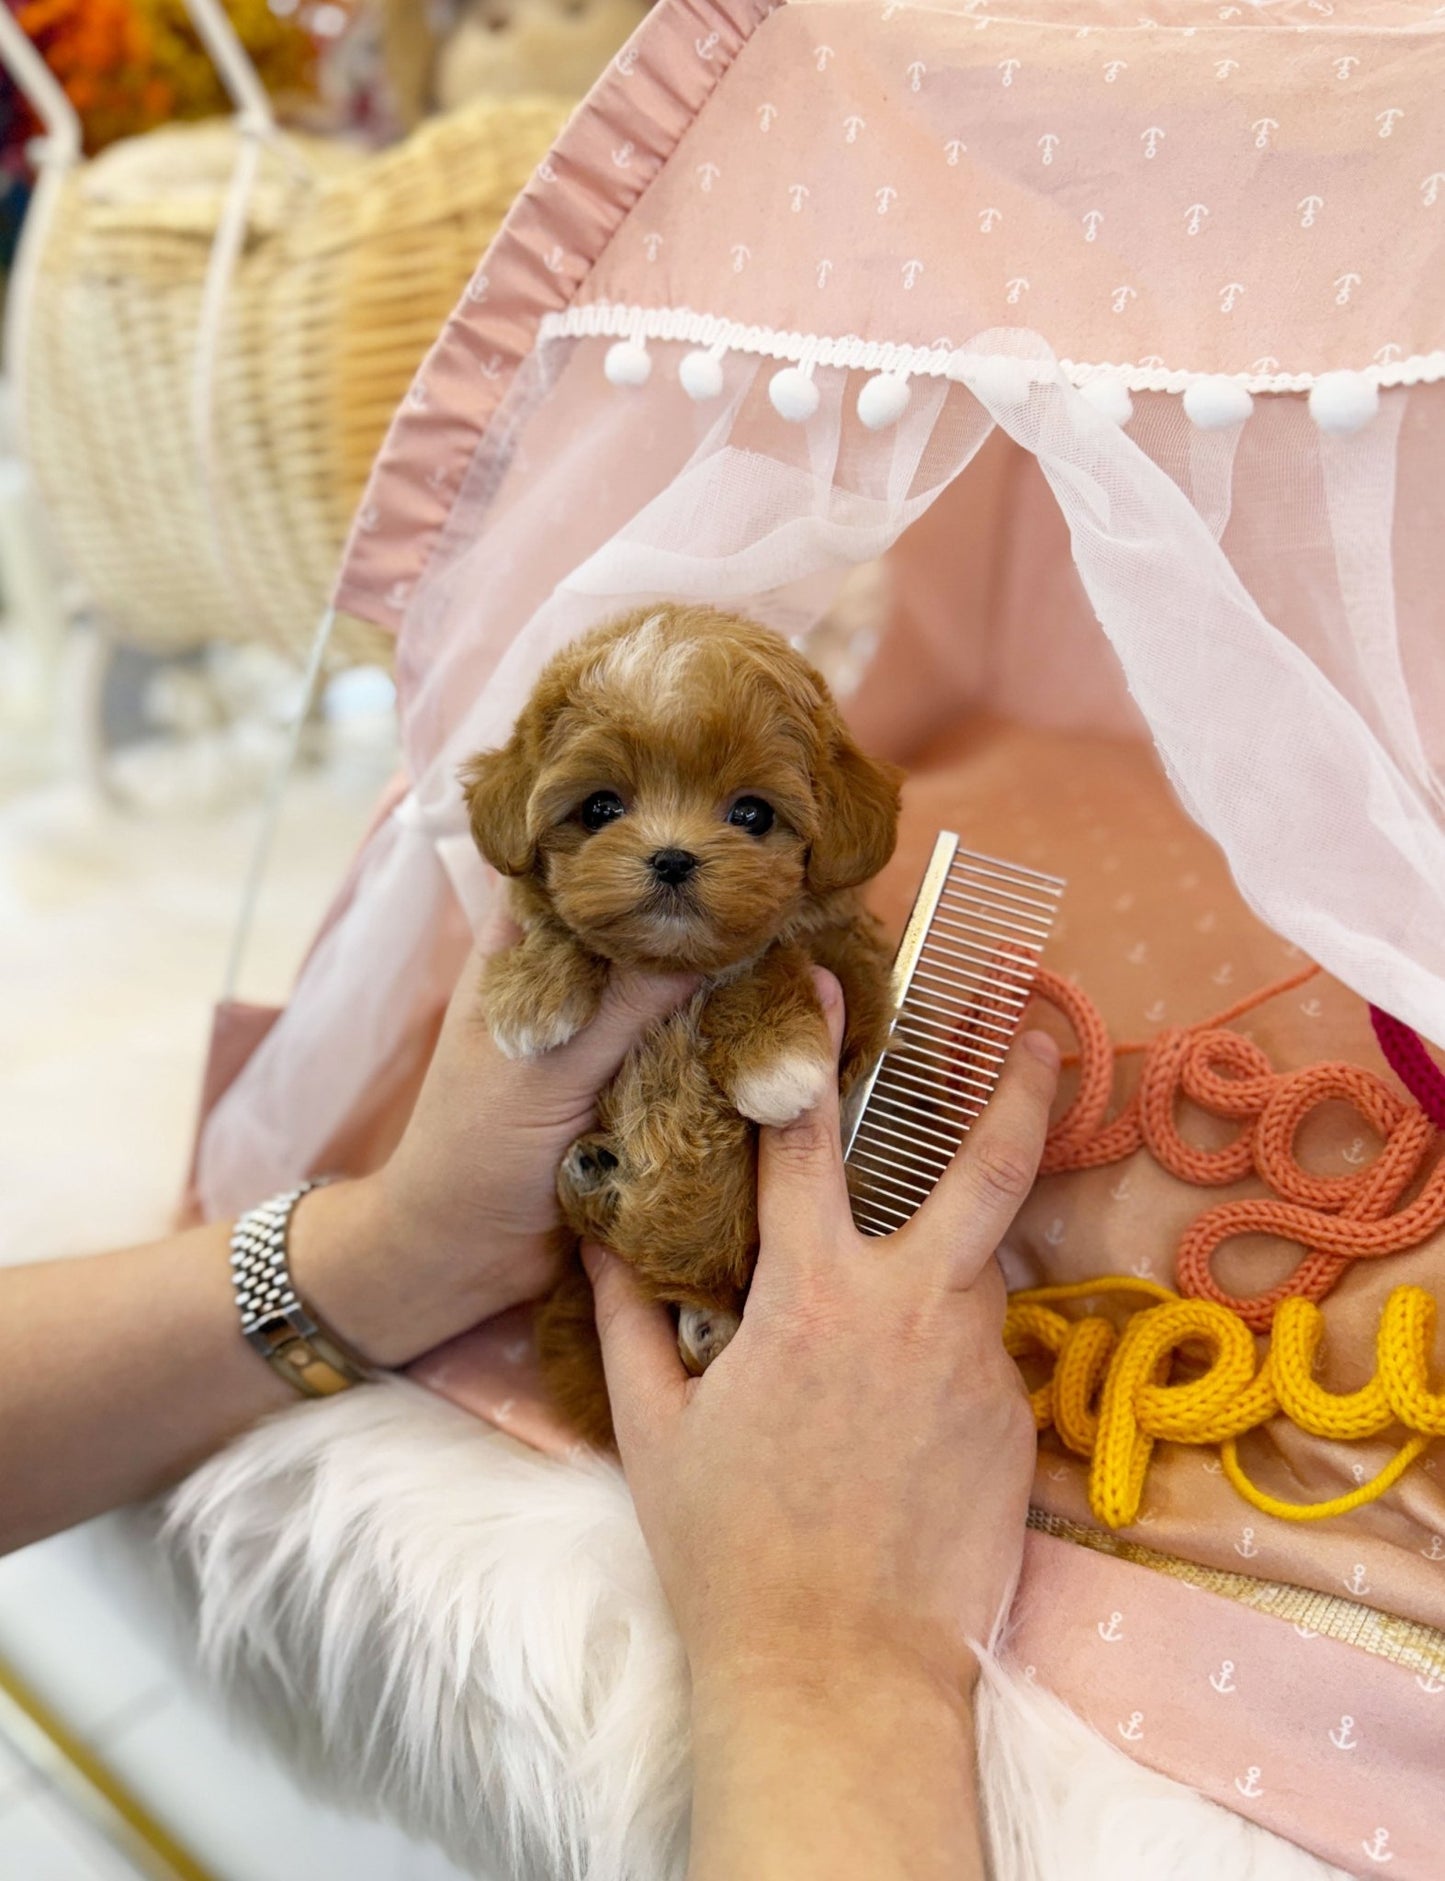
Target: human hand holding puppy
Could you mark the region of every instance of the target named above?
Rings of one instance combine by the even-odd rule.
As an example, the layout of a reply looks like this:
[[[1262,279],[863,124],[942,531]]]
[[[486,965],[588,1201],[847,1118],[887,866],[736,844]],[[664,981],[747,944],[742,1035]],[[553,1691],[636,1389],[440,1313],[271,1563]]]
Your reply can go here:
[[[1034,1178],[1057,1076],[1058,1054],[1047,1037],[1030,1033],[1014,1048],[995,1096],[928,1202],[896,1235],[872,1240],[853,1228],[843,1176],[835,1095],[785,1129],[763,1131],[760,1174],[761,1251],[741,1330],[701,1380],[683,1372],[668,1314],[644,1297],[625,1263],[587,1249],[618,1443],[645,1534],[688,1650],[693,1682],[695,1777],[691,1881],[747,1874],[755,1881],[981,1875],[972,1768],[972,1642],[987,1642],[1017,1580],[1036,1441],[1021,1377],[1001,1346],[1005,1291],[993,1254]],[[842,1034],[837,987],[823,984],[833,1040]]]

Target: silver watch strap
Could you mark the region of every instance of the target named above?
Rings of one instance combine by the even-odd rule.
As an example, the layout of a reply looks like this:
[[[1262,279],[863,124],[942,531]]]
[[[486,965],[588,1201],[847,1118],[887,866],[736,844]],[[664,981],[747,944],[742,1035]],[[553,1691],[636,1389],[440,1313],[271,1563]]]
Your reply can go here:
[[[322,1184],[312,1179],[255,1207],[235,1222],[230,1239],[230,1262],[233,1290],[244,1336],[277,1372],[305,1396],[326,1396],[368,1380],[370,1369],[300,1301],[292,1281],[286,1254],[292,1212],[303,1196]]]

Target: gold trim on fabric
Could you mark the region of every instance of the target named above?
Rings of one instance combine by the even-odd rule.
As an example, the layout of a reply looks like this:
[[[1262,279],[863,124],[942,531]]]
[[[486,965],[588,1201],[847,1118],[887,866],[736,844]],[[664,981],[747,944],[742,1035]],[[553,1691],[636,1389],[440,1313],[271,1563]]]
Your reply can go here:
[[[214,1877],[175,1839],[88,1745],[71,1732],[9,1664],[0,1658],[0,1741],[8,1743],[41,1780],[94,1826],[101,1836],[147,1881],[214,1881]]]
[[[1031,1506],[1027,1524],[1034,1531],[1119,1558],[1295,1624],[1297,1628],[1346,1643],[1415,1672],[1421,1679],[1445,1682],[1445,1632],[1419,1622],[1384,1613],[1341,1597],[1290,1584],[1266,1581],[1166,1554],[1116,1535]]]

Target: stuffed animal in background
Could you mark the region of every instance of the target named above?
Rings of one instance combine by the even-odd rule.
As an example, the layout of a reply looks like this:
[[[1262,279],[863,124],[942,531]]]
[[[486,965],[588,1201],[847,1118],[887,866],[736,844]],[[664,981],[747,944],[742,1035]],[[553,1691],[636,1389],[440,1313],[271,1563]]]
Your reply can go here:
[[[449,110],[478,98],[511,96],[534,91],[581,98],[647,13],[649,0],[444,0],[440,6],[419,5],[416,0],[385,0],[382,34],[391,92],[403,124],[411,125],[435,110]]]
[[[613,966],[700,974],[699,990],[637,1045],[599,1101],[597,1129],[573,1145],[559,1170],[558,1193],[569,1226],[628,1260],[651,1296],[678,1307],[679,1347],[690,1371],[703,1371],[735,1332],[756,1254],[756,1125],[784,1125],[812,1106],[837,1074],[846,1092],[882,1049],[889,1024],[888,950],[858,891],[893,853],[900,773],[865,756],[851,739],[822,677],[775,632],[705,608],[668,606],[645,610],[583,636],[547,665],[505,748],[475,757],[464,770],[473,835],[484,857],[510,881],[510,902],[524,938],[487,962],[482,1001],[493,1037],[509,1056],[528,1057],[565,1043],[592,1017]],[[588,1284],[576,1260],[537,1322],[544,1369],[556,1403],[588,1440],[607,1445],[613,1435]],[[836,1065],[809,968],[817,963],[839,977],[848,1013],[840,1068]]]

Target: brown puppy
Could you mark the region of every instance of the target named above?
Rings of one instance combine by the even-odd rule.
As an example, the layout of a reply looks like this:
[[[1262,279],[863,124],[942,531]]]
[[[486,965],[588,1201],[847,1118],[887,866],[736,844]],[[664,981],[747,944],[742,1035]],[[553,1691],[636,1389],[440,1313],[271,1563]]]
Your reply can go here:
[[[835,1069],[809,969],[818,962],[840,978],[848,1012],[841,1071],[845,1091],[883,1046],[888,1022],[887,951],[856,890],[887,862],[895,843],[899,774],[865,757],[851,740],[821,676],[771,630],[700,607],[663,606],[642,611],[584,636],[549,663],[505,748],[478,756],[464,770],[475,840],[488,862],[508,877],[523,940],[487,963],[483,998],[493,1036],[508,1055],[526,1057],[562,1044],[592,1017],[612,965],[702,974],[699,992],[636,1047],[599,1101],[598,1130],[574,1144],[559,1170],[558,1195],[572,1230],[604,1242],[634,1267],[650,1294],[679,1308],[679,1344],[689,1369],[702,1371],[734,1333],[757,1251],[756,1125],[787,1123],[815,1103]],[[557,1402],[590,1441],[610,1443],[612,1431],[588,1284],[576,1260],[538,1321],[544,1367]]]

